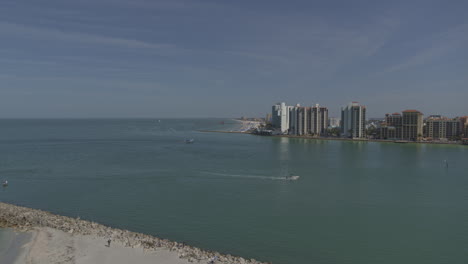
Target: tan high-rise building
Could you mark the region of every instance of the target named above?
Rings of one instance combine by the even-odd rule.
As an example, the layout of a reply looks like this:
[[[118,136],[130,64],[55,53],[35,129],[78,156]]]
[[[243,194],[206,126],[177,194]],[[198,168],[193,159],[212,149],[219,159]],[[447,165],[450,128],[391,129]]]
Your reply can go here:
[[[431,116],[426,121],[426,136],[435,139],[450,139],[456,137],[461,136],[463,128],[462,124],[459,118],[454,118],[452,119],[444,117],[436,116],[435,117]]]
[[[309,129],[309,134],[318,136],[325,135],[327,131],[328,125],[328,108],[319,106],[319,104],[314,105],[316,106],[310,108]]]
[[[386,139],[401,139],[402,137],[402,115],[399,113],[395,113],[391,114],[386,114],[385,121],[384,125],[380,128],[381,138]]]
[[[464,133],[462,133],[465,138],[468,138],[468,116],[464,116],[459,118],[461,123],[462,131]]]
[[[423,136],[423,114],[420,112],[416,110],[405,110],[404,112],[403,110],[402,121],[402,139],[407,140],[411,140],[415,141],[419,139],[419,138]]]

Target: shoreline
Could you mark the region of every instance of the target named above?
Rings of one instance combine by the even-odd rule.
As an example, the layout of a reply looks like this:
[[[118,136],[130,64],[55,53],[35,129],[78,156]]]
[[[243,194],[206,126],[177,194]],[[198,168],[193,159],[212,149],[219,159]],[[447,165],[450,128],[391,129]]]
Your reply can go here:
[[[85,264],[98,263],[129,263],[129,261],[136,263],[160,263],[171,264],[206,263],[214,258],[218,259],[213,263],[220,264],[268,264],[259,261],[202,249],[190,246],[183,243],[176,242],[141,233],[105,226],[94,222],[54,214],[44,211],[0,202],[0,227],[25,233],[31,233],[33,238],[27,245],[26,260],[32,260],[36,263],[56,263],[57,259],[74,260],[69,262],[65,261],[60,263],[81,263]],[[104,244],[109,238],[112,242],[111,248],[119,248],[112,251]],[[16,258],[23,258],[18,250]],[[124,258],[130,254],[133,259]],[[57,254],[56,247],[62,248]],[[16,264],[24,263],[17,260]],[[49,256],[43,252],[50,252]]]
[[[259,135],[250,132],[232,131],[207,130],[198,130],[198,132],[215,133],[231,133],[246,134],[250,134],[256,136],[271,137],[275,137],[296,138],[301,139],[324,140],[341,141],[360,142],[375,142],[384,143],[407,144],[420,144],[443,145],[467,146],[468,145],[460,143],[440,142],[418,141],[407,141],[395,140],[373,139],[357,139],[333,137],[319,137],[309,136],[287,135],[269,135],[267,136],[263,135]]]
[[[12,229],[1,229],[2,235],[0,239],[0,263],[25,263],[26,249],[28,243],[34,236],[29,232],[22,232]]]

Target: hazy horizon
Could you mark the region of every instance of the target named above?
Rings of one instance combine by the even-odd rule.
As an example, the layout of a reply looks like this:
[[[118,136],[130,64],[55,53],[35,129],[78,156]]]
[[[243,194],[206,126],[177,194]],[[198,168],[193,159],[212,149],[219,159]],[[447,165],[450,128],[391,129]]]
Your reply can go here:
[[[145,118],[264,117],[276,102],[309,106],[318,103],[329,108],[330,116],[339,117],[340,107],[355,100],[367,106],[369,117],[381,118],[387,113],[400,112],[407,109],[418,109],[426,116],[437,114],[451,117],[468,115],[468,50],[468,21],[466,1],[332,1],[209,1],[163,0],[159,1],[137,0],[68,1],[52,0],[45,2],[19,0],[3,2],[0,12],[0,66],[0,118]]]

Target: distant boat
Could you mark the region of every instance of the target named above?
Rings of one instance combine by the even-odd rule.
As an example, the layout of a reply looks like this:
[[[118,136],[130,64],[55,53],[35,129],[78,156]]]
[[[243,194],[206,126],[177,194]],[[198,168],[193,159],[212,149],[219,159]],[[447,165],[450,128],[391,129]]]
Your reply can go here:
[[[293,175],[288,175],[290,176],[286,176],[285,179],[290,181],[294,181],[299,179],[300,177],[301,176]]]
[[[5,187],[9,186],[8,185],[8,181],[6,180],[2,182],[2,186]]]
[[[187,144],[191,144],[195,142],[196,141],[192,138],[190,139],[185,139],[185,143]]]
[[[394,143],[409,143],[409,141],[403,140],[398,140],[394,141]]]

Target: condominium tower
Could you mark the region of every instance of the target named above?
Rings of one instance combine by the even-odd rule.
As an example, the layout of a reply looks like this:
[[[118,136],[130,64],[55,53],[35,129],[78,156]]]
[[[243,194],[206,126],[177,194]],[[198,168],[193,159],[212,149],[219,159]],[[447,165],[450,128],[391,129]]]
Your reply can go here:
[[[463,128],[461,120],[458,118],[454,118],[452,119],[444,117],[436,116],[430,116],[426,121],[425,132],[426,130],[426,136],[435,139],[449,139],[454,137],[461,136]]]
[[[402,135],[402,115],[399,113],[395,113],[391,114],[386,114],[385,121],[382,125],[380,129],[380,134],[381,138],[386,139],[401,139]]]
[[[312,107],[301,107],[299,104],[293,107],[290,107],[290,125],[289,134],[296,135],[307,135],[322,136],[326,134],[328,126],[328,108],[321,106],[317,104]]]
[[[327,134],[326,133],[329,125],[328,112],[328,108],[320,106],[321,105],[317,104],[313,107],[311,107],[310,122],[310,127],[309,125],[310,130],[310,134],[319,136]]]
[[[287,133],[289,129],[289,109],[284,102],[282,102],[272,106],[272,123],[273,127],[280,129],[281,133]]]
[[[402,139],[407,140],[416,140],[423,135],[423,114],[420,112],[416,110],[406,110],[401,113],[403,113],[402,120]]]
[[[366,106],[361,105],[357,102],[353,102],[341,108],[341,129],[342,135],[346,137],[357,138],[364,138],[365,136]]]

